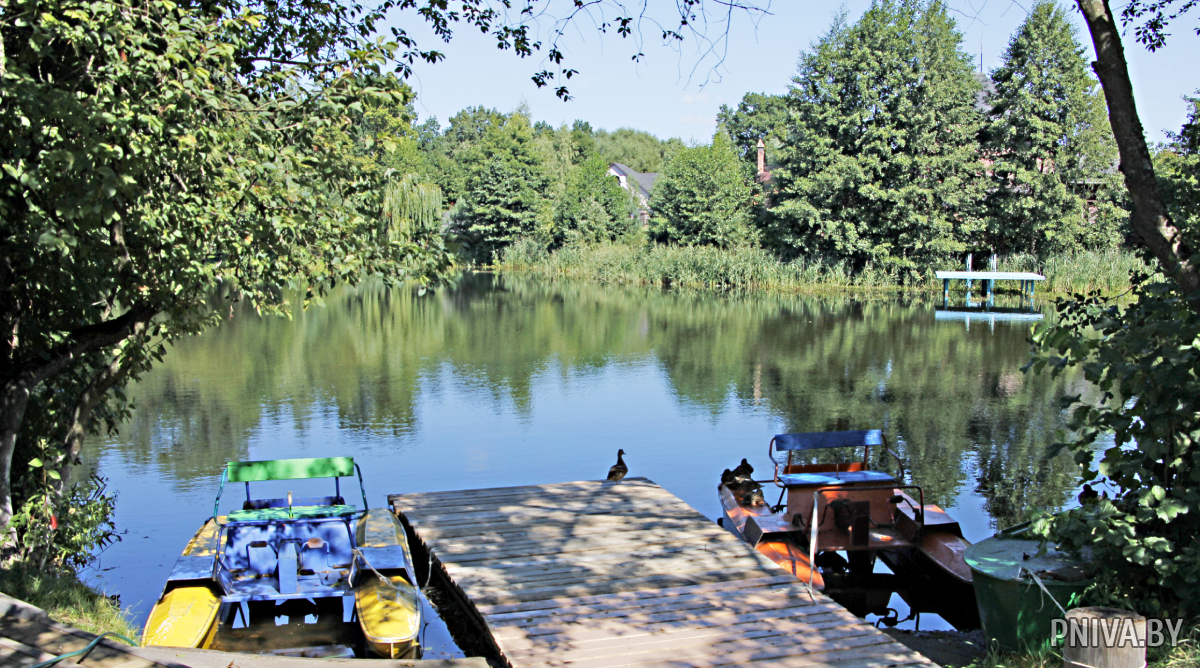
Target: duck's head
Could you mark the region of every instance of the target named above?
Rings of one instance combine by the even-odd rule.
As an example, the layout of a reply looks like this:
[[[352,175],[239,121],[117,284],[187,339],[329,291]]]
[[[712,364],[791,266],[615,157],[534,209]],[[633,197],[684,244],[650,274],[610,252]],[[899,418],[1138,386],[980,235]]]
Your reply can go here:
[[[618,452],[618,456],[623,456],[625,453],[623,449],[619,449]]]

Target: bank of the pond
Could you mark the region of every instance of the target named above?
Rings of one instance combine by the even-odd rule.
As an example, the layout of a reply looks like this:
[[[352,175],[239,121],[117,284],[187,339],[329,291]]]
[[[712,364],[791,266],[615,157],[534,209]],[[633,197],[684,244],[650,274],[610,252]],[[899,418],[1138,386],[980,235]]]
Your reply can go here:
[[[521,240],[507,248],[495,269],[531,272],[540,276],[580,278],[618,284],[672,287],[770,290],[784,292],[812,292],[851,289],[879,290],[942,291],[932,268],[916,281],[901,282],[899,276],[871,266],[854,273],[846,263],[801,259],[784,263],[762,248],[745,247],[726,249],[703,246],[687,247],[650,244],[639,246],[624,244],[572,245],[550,252],[534,240]],[[1027,255],[1001,257],[998,271],[1035,271],[1047,277],[1037,288],[1040,292],[1067,293],[1099,291],[1114,295],[1128,289],[1131,271],[1145,268],[1145,264],[1130,250],[1109,250],[1054,255],[1043,258]],[[1018,287],[997,284],[999,290]],[[949,265],[942,269],[960,269]]]
[[[140,630],[121,608],[119,597],[111,597],[84,583],[74,576],[46,574],[25,566],[17,565],[0,570],[0,592],[42,609],[54,620],[94,634],[114,632],[133,639],[140,639]]]
[[[888,629],[884,633],[946,668],[1060,668],[1064,665],[1061,653],[1050,648],[1044,648],[1040,652],[1021,654],[987,649],[986,638],[980,630],[968,632],[940,631],[919,631]],[[1178,645],[1174,647],[1150,648],[1147,654],[1147,668],[1194,668],[1200,665],[1199,629],[1183,633]]]

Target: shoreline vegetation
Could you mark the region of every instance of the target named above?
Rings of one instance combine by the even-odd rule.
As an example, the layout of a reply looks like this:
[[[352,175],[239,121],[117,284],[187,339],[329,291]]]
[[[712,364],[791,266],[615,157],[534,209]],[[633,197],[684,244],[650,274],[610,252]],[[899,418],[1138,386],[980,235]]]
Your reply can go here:
[[[568,245],[552,251],[536,240],[524,238],[506,248],[491,269],[501,271],[525,272],[550,278],[573,278],[593,280],[600,283],[700,289],[753,290],[776,292],[877,291],[936,291],[940,296],[942,285],[930,267],[916,277],[902,278],[869,265],[856,273],[847,263],[800,258],[786,263],[761,247],[745,246],[723,249],[711,246],[683,246],[648,243],[641,245],[614,243]],[[1036,294],[1067,294],[1099,292],[1109,297],[1129,290],[1131,272],[1149,270],[1149,266],[1130,249],[1063,252],[1040,258],[1025,254],[1000,256],[997,271],[1029,271],[1043,274],[1047,280],[1036,283]],[[997,282],[996,292],[1017,292],[1017,283]],[[951,293],[961,294],[966,290],[964,281],[952,281]],[[949,261],[938,269],[962,270]],[[978,258],[977,267],[986,264],[986,258]],[[978,295],[982,285],[973,287]]]
[[[108,597],[73,574],[58,575],[30,570],[19,565],[11,568],[0,569],[0,592],[44,610],[48,616],[58,622],[95,634],[114,632],[140,641],[141,628],[132,621],[128,613],[121,608],[119,597]]]

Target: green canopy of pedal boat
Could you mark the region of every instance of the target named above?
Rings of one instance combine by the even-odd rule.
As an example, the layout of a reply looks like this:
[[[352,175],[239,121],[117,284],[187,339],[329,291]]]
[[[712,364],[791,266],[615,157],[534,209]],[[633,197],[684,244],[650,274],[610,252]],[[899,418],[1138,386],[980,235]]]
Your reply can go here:
[[[350,476],[354,474],[354,463],[352,457],[333,457],[331,458],[309,458],[232,462],[227,464],[226,477],[227,482],[251,482]]]

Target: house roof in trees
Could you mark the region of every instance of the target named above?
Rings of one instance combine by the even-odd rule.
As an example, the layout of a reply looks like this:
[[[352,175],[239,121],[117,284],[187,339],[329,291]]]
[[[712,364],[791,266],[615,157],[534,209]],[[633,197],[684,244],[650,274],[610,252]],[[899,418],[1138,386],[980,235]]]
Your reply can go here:
[[[644,202],[649,200],[652,187],[659,174],[655,173],[640,173],[621,163],[610,163],[609,168],[609,174],[617,177],[620,184],[623,188],[630,189],[636,185],[639,194]]]

